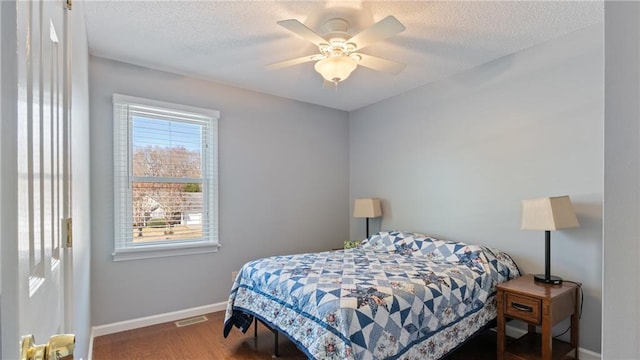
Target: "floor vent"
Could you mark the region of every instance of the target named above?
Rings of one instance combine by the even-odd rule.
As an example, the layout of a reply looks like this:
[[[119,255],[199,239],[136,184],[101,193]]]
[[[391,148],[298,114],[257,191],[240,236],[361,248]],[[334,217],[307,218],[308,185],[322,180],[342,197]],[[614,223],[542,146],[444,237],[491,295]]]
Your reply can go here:
[[[182,327],[192,325],[198,323],[205,322],[208,320],[206,316],[202,315],[204,316],[199,316],[191,318],[180,320],[175,322],[176,326],[178,327]]]

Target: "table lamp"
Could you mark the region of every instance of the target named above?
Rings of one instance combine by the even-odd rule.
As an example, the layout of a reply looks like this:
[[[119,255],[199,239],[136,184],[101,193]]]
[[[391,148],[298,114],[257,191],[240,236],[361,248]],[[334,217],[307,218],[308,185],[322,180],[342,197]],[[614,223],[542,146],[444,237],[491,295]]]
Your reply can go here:
[[[357,218],[366,218],[366,237],[369,238],[369,218],[374,218],[382,216],[381,205],[380,200],[376,198],[356,198],[354,204],[354,211],[353,216]]]
[[[541,283],[557,285],[563,283],[561,278],[550,274],[550,232],[565,228],[571,228],[578,227],[579,223],[573,210],[569,196],[559,196],[525,200],[522,201],[522,206],[521,229],[526,230],[545,230],[545,274],[535,274],[534,280]]]

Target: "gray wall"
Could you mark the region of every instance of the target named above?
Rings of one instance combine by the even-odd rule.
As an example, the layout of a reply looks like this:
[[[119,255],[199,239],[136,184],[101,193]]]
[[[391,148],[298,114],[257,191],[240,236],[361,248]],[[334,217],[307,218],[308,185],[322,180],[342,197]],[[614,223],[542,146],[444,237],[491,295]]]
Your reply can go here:
[[[92,325],[100,325],[225,301],[231,286],[231,273],[249,260],[270,255],[327,250],[340,246],[349,234],[348,193],[348,113],[275,97],[95,57],[90,57],[91,142],[92,284]],[[112,97],[113,92],[217,110],[221,112],[219,127],[219,220],[221,250],[217,253],[117,262],[112,260],[113,242]]]
[[[19,332],[18,301],[18,292],[16,271],[19,265],[18,260],[18,242],[12,239],[18,239],[18,223],[16,213],[18,198],[16,191],[18,187],[17,166],[17,106],[18,100],[17,75],[17,29],[16,2],[0,2],[0,31],[3,39],[0,43],[1,52],[0,63],[0,71],[2,79],[0,83],[0,98],[2,102],[0,109],[0,213],[0,227],[3,231],[0,235],[0,247],[2,258],[0,270],[0,289],[3,295],[0,299],[0,316],[2,320],[0,324],[0,358],[7,359],[17,356],[16,336]]]
[[[72,332],[76,334],[75,359],[88,358],[88,353],[91,330],[91,303],[90,299],[91,283],[90,275],[91,259],[91,211],[90,191],[91,183],[90,175],[89,138],[90,117],[89,112],[89,76],[88,69],[89,57],[83,7],[83,2],[75,2],[73,9],[69,14],[70,29],[72,37],[72,99],[71,120],[72,136],[71,140],[72,156],[72,213],[74,231],[72,303],[67,305],[72,307]]]
[[[520,201],[524,199],[566,194],[571,196],[581,226],[577,229],[553,232],[552,237],[552,273],[569,280],[582,282],[585,294],[584,311],[581,322],[581,347],[600,352],[603,170],[603,25],[600,24],[489,63],[458,75],[350,113],[350,197],[380,196],[383,203],[383,218],[372,223],[372,229],[397,229],[423,232],[438,238],[488,245],[502,249],[511,254],[525,273],[544,272],[544,233],[520,230]],[[351,219],[351,238],[362,238],[364,227],[363,219]],[[557,330],[565,330],[566,321]]]
[[[638,155],[640,151],[640,73],[639,69],[640,33],[640,4],[636,2],[607,2],[605,6],[605,94],[605,157],[604,186],[605,202],[604,211],[603,290],[603,331],[602,357],[607,360],[640,359],[640,310],[639,306],[640,292],[640,228],[638,224],[640,217],[640,164]]]

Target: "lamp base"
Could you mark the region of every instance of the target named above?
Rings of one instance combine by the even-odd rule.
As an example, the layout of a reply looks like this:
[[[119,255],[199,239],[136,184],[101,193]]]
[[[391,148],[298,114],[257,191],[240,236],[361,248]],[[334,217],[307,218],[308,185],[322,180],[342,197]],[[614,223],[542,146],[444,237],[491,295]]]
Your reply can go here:
[[[537,282],[546,283],[544,284],[558,285],[562,284],[562,278],[556,276],[550,275],[548,279],[545,275],[546,274],[538,274],[534,275],[534,281]]]

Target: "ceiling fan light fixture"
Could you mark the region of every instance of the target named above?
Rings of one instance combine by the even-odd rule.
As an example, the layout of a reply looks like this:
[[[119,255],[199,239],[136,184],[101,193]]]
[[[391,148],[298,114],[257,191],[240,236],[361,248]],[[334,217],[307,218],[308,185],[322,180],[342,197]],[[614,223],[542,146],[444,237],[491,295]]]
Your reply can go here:
[[[354,71],[357,66],[357,62],[353,59],[347,56],[333,56],[317,61],[314,67],[317,72],[321,74],[324,79],[333,83],[336,84],[347,79],[350,74]]]

